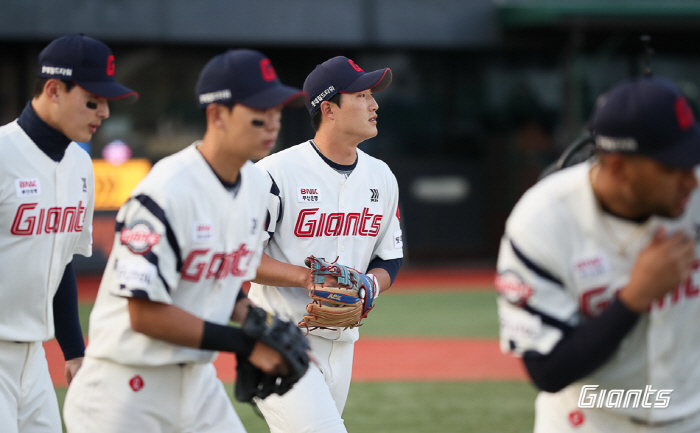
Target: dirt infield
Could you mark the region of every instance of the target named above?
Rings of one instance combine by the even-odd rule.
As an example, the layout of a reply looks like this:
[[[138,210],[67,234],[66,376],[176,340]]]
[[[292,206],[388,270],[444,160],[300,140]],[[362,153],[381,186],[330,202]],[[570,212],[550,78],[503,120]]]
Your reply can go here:
[[[353,381],[364,382],[391,381],[470,381],[493,380],[524,380],[526,375],[519,361],[500,353],[497,342],[492,340],[462,339],[390,338],[363,337],[355,344],[355,359],[353,371]],[[44,344],[54,385],[67,386],[63,375],[63,358],[57,341],[53,340]],[[232,382],[235,378],[235,357],[228,353],[221,353],[215,362],[219,376],[223,382]]]
[[[496,339],[439,338],[410,338],[363,337],[356,343],[353,380],[362,382],[385,381],[469,381],[492,380],[524,380],[526,375],[520,361],[500,353]],[[393,286],[391,291],[425,291],[425,287],[430,287],[434,290],[462,290],[481,289],[493,283],[494,272],[490,270],[441,269],[437,270],[402,270]],[[44,344],[52,377],[57,386],[67,385],[63,376],[63,358],[57,342],[53,340]],[[79,298],[81,302],[93,302],[99,285],[100,276],[81,276],[79,280]],[[235,359],[232,354],[222,353],[215,362],[219,376],[224,382],[232,382],[235,378]]]

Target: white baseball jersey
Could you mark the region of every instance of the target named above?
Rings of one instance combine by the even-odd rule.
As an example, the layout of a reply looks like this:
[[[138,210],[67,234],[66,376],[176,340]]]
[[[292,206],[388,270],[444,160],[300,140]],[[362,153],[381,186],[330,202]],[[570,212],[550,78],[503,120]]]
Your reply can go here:
[[[615,293],[625,286],[634,263],[640,251],[647,246],[656,230],[663,225],[671,233],[681,230],[693,235],[697,242],[700,225],[700,191],[695,191],[683,216],[675,220],[653,217],[641,224],[617,218],[602,210],[593,193],[589,179],[590,161],[550,175],[528,190],[514,208],[507,222],[499,253],[497,282],[501,348],[505,352],[520,356],[528,350],[547,355],[560,340],[565,329],[597,316],[609,305]],[[648,384],[655,390],[672,390],[669,407],[661,409],[655,403],[658,395],[651,395],[652,408],[635,407],[603,408],[624,415],[656,422],[682,418],[700,410],[700,370],[696,367],[700,358],[699,334],[695,325],[700,314],[700,276],[697,265],[690,279],[653,306],[648,314],[643,314],[614,354],[602,367],[568,388],[589,384],[599,385],[600,389],[644,390]],[[567,393],[566,388],[555,395]]]
[[[94,176],[90,156],[74,142],[69,143],[61,162],[54,161],[33,142],[15,121],[0,127],[0,211],[2,222],[0,237],[0,340],[29,342],[50,340],[54,336],[53,299],[67,264],[71,262],[74,254],[92,255],[92,225],[94,202]]]
[[[279,189],[279,196],[271,195],[270,209],[271,221],[269,229],[270,236],[264,252],[272,258],[290,264],[305,266],[304,259],[311,255],[334,261],[366,273],[369,262],[377,257],[386,260],[402,258],[402,238],[398,210],[398,186],[394,175],[385,163],[357,149],[357,165],[347,178],[335,170],[324,161],[309,140],[260,160],[257,165],[269,172]],[[310,301],[306,288],[264,286],[252,283],[249,296],[255,303],[266,309],[274,311],[286,319],[298,322],[306,312],[306,306]],[[316,329],[312,334],[343,341],[356,341],[359,337],[357,328],[343,331]]]
[[[266,210],[265,199],[269,193],[271,183],[269,176],[248,162],[240,169],[240,187],[234,197],[221,183],[194,144],[158,162],[134,190],[130,199],[118,212],[114,244],[90,319],[89,344],[85,355],[134,366],[155,366],[191,362],[210,362],[216,357],[216,352],[178,346],[137,333],[131,329],[127,304],[130,297],[143,297],[155,302],[175,305],[204,320],[228,325],[242,281],[253,279],[261,257]]]

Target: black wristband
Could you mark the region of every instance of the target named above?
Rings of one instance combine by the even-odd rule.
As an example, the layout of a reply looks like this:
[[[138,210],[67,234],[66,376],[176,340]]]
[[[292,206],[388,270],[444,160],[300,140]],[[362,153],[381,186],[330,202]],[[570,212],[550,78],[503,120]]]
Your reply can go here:
[[[241,329],[230,326],[216,324],[205,320],[204,325],[204,329],[200,346],[200,349],[206,350],[231,352],[248,358],[255,344],[255,340],[245,335]]]
[[[239,290],[236,300],[236,303],[243,299],[247,299],[248,297],[246,293],[241,289],[242,290]]]

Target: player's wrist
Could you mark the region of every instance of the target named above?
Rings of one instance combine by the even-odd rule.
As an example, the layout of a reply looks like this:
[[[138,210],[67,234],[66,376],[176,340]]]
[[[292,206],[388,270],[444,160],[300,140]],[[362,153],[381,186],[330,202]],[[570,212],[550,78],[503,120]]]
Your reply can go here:
[[[374,274],[368,273],[367,276],[370,277],[374,286],[374,293],[373,297],[375,300],[378,296],[381,290],[379,282],[377,278]]]
[[[629,288],[631,286],[627,286],[618,293],[618,297],[625,307],[632,311],[636,313],[643,313],[648,311],[654,299],[647,299],[647,297],[640,295]]]
[[[255,344],[255,340],[246,335],[240,328],[236,328],[231,326],[216,324],[208,321],[204,321],[204,328],[200,345],[200,349],[205,350],[232,352],[247,358],[250,356]]]

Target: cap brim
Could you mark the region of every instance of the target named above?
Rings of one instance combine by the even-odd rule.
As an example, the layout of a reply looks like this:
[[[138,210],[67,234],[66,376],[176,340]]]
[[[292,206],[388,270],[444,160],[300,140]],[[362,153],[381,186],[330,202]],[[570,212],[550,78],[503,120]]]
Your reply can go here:
[[[685,169],[689,169],[694,167],[700,165],[700,125],[694,123],[690,129],[686,131],[683,138],[673,145],[661,150],[645,153],[651,158],[661,163],[670,167]]]
[[[303,106],[307,97],[307,93],[301,90],[289,86],[279,85],[239,100],[235,102],[250,108],[257,109],[270,109],[281,105],[295,107],[299,107]]]
[[[122,100],[126,102],[135,102],[139,97],[138,93],[116,82],[76,82],[77,85],[89,92],[100,97],[112,100]]]
[[[370,89],[374,92],[378,92],[388,87],[392,80],[392,73],[390,68],[386,68],[364,74],[352,83],[344,88],[340,93],[352,93],[361,92]]]

